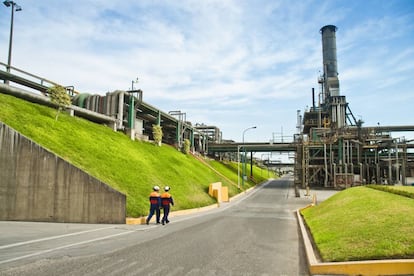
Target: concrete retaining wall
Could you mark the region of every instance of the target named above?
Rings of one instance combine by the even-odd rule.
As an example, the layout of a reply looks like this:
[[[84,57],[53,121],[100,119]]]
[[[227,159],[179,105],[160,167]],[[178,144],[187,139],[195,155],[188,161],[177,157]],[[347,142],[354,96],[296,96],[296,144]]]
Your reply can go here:
[[[125,223],[126,196],[53,154],[4,124],[0,122],[0,220],[89,223]]]

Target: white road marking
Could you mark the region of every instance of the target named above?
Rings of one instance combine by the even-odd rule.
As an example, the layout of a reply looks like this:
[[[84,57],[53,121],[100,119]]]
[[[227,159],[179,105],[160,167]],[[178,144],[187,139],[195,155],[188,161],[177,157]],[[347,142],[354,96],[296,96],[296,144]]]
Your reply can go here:
[[[56,239],[72,236],[78,235],[86,233],[92,232],[109,229],[115,228],[117,226],[111,226],[113,227],[108,227],[95,229],[77,232],[72,233],[68,234],[55,236],[39,239],[16,243],[2,246],[0,246],[0,250],[8,248],[20,246],[29,244],[39,242]]]
[[[112,229],[118,229],[125,230],[117,226],[113,226],[109,227],[99,228],[96,229],[88,230],[61,235],[44,238],[32,240],[16,243],[0,246],[0,250],[13,247],[21,246],[34,243],[40,242],[57,239],[62,238],[79,235],[103,230]],[[144,231],[148,229],[154,228],[156,226],[150,226],[152,227],[147,227],[143,229],[137,229],[133,231]]]
[[[53,248],[36,252],[34,253],[9,259],[1,261],[0,260],[0,264],[2,264],[19,260],[35,256],[40,255],[54,251],[71,247],[84,244],[107,239],[114,237],[120,236],[136,232],[135,230],[125,232],[111,235],[98,238],[84,241],[67,245]]]

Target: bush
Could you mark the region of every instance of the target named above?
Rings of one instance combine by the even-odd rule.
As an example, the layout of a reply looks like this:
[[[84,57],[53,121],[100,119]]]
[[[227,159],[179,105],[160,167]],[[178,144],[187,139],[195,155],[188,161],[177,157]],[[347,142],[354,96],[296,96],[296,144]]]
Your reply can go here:
[[[161,146],[162,139],[163,135],[162,128],[160,125],[152,125],[153,131],[153,138],[156,145]]]
[[[183,149],[183,153],[188,154],[189,154],[190,150],[191,143],[190,143],[189,139],[184,139]]]
[[[70,96],[66,93],[66,89],[60,85],[56,85],[49,88],[48,88],[47,92],[49,95],[51,102],[57,105],[57,111],[56,115],[55,120],[58,120],[58,118],[60,111],[65,109],[66,107],[71,105],[71,100]]]

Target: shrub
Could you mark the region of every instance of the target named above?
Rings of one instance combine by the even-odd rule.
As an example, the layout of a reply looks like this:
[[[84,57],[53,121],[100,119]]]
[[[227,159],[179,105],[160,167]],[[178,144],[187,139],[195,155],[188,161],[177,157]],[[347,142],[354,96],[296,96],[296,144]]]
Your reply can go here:
[[[56,115],[55,120],[58,120],[58,118],[60,111],[65,109],[66,107],[71,105],[71,100],[70,96],[66,93],[66,89],[58,84],[47,89],[47,92],[49,95],[51,102],[57,105],[57,111]]]
[[[183,153],[188,154],[189,154],[190,150],[191,143],[190,143],[189,139],[184,139],[183,149]]]
[[[156,145],[161,146],[162,139],[163,135],[162,128],[160,125],[152,125],[153,134],[153,138]]]

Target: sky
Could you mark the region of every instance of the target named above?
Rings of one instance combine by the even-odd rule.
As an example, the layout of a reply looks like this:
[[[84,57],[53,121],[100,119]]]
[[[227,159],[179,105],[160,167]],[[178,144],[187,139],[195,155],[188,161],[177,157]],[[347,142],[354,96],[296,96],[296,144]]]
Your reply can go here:
[[[15,67],[66,86],[73,85],[78,92],[104,95],[108,92],[130,89],[133,80],[139,79],[133,87],[143,90],[143,100],[165,112],[180,110],[193,125],[197,123],[219,127],[224,139],[242,141],[244,135],[245,142],[258,142],[290,140],[297,131],[297,110],[303,111],[312,105],[312,87],[319,94],[318,78],[322,72],[322,47],[320,29],[326,25],[337,25],[336,38],[340,94],[345,95],[350,108],[355,117],[364,121],[364,126],[389,125],[414,125],[414,0],[292,0],[193,0],[139,0],[85,0],[81,1],[65,0],[14,0],[23,10],[15,12],[12,63]],[[11,9],[0,4],[0,62],[7,63]],[[395,137],[414,138],[414,133],[394,133]],[[258,128],[244,131],[254,125]]]

